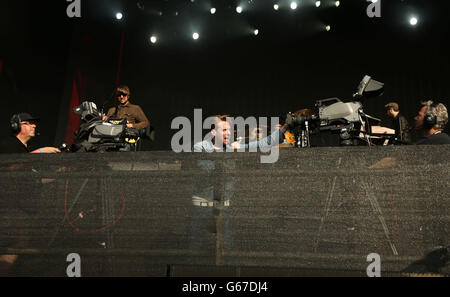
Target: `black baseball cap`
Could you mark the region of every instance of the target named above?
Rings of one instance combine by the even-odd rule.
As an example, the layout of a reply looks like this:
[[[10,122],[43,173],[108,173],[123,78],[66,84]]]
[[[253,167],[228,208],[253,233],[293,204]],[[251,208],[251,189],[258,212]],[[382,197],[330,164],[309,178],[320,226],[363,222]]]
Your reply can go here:
[[[41,119],[34,117],[28,113],[20,113],[18,114],[17,115],[17,116],[20,121],[20,122],[25,121],[38,121]]]

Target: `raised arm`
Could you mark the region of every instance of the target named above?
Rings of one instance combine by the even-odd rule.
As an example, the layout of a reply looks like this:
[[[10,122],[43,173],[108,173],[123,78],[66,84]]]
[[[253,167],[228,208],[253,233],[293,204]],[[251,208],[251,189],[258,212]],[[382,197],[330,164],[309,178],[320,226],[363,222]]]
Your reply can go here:
[[[286,124],[279,129],[278,129],[270,135],[258,141],[254,141],[247,144],[245,146],[246,149],[262,147],[262,148],[266,147],[270,147],[276,145],[277,145],[283,142],[283,135],[287,128]]]

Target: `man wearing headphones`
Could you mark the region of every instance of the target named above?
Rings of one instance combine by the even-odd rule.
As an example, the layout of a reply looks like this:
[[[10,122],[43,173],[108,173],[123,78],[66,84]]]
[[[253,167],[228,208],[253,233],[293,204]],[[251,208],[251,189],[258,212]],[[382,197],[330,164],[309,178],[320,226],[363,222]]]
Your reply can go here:
[[[35,150],[30,149],[29,142],[32,138],[36,136],[36,122],[40,120],[34,117],[27,113],[20,113],[12,116],[10,122],[12,134],[11,137],[5,138],[0,144],[0,153],[58,153],[62,152],[57,148],[53,147],[45,147],[39,148]]]
[[[4,234],[14,232],[14,236],[10,236],[6,238],[6,242],[2,242],[4,246],[15,248],[26,248],[28,239],[28,231],[31,227],[26,224],[30,221],[29,214],[23,207],[20,201],[26,201],[28,205],[30,199],[19,199],[14,196],[14,203],[6,199],[2,199],[5,204],[0,207],[0,233]],[[59,149],[52,147],[43,147],[32,151],[29,145],[29,141],[36,136],[36,123],[39,119],[35,118],[26,112],[12,115],[10,122],[11,135],[4,138],[0,145],[0,153],[60,153]],[[9,271],[18,258],[18,255],[0,255],[0,276],[7,276]],[[41,190],[34,182],[33,178],[30,179],[31,184],[24,183],[30,186],[27,190],[27,197],[34,197],[33,193],[37,193]],[[42,183],[46,183],[45,179],[41,179]],[[27,209],[33,209],[32,206]]]
[[[414,118],[415,122],[415,129],[424,136],[414,144],[420,145],[443,144],[450,144],[450,136],[442,132],[448,122],[448,115],[447,108],[441,103],[437,104],[432,101],[421,102],[421,107],[417,116]]]

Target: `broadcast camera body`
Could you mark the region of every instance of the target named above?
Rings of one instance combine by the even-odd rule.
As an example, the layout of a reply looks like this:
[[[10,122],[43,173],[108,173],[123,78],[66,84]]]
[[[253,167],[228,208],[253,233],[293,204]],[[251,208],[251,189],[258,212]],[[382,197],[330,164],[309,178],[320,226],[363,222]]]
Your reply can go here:
[[[333,133],[338,133],[340,138],[340,145],[348,146],[355,145],[359,145],[362,141],[370,143],[371,127],[372,123],[378,123],[382,120],[370,116],[364,113],[361,101],[366,98],[380,96],[384,91],[384,84],[374,80],[369,76],[365,76],[358,87],[357,93],[353,94],[353,102],[343,102],[337,98],[331,98],[316,101],[315,105],[318,110],[315,116],[300,116],[289,113],[286,118],[291,130],[297,131],[295,134],[297,147],[310,147],[310,141],[309,136],[311,132],[318,133],[325,131],[330,131]]]
[[[105,123],[102,119],[102,113],[98,111],[96,104],[92,102],[86,101],[73,109],[74,113],[81,116],[81,122],[79,128],[75,133],[75,139],[74,143],[71,147],[71,152],[96,152],[119,151],[137,151],[136,145],[141,138],[148,138],[153,140],[151,134],[150,127],[144,129],[138,130],[134,128],[126,128],[127,123],[126,119],[120,119],[110,118]]]

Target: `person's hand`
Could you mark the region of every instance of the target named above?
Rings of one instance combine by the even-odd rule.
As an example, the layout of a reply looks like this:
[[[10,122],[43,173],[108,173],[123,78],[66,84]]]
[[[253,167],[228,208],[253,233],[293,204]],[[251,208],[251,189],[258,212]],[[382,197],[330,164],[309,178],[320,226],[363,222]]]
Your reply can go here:
[[[107,118],[105,114],[102,114],[102,121],[106,121]]]
[[[125,127],[129,128],[133,128],[135,126],[133,124],[129,123],[125,125],[127,126]]]
[[[237,140],[235,143],[234,141],[231,145],[232,148],[234,149],[238,149],[242,146],[241,145]]]
[[[43,147],[41,152],[44,153],[61,153],[61,152],[58,148],[54,147]]]

